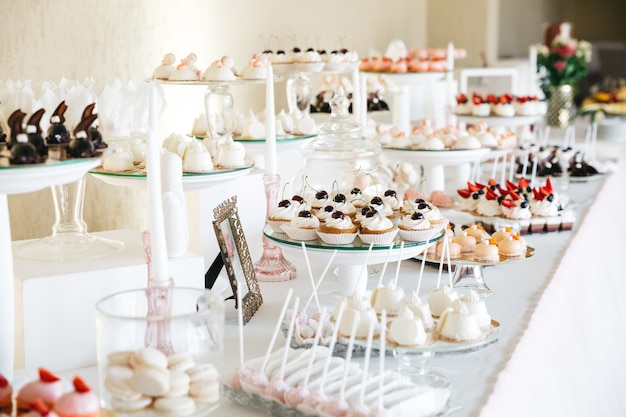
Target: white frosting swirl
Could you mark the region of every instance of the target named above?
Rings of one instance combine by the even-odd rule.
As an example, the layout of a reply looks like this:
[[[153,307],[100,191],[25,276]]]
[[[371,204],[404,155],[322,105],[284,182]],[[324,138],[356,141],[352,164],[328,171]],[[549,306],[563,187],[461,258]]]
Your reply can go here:
[[[320,223],[319,219],[312,215],[309,217],[302,217],[298,215],[292,219],[291,222],[292,225],[301,228],[305,228],[310,229],[319,227]]]
[[[399,227],[406,230],[427,230],[431,228],[431,224],[429,220],[425,218],[417,219],[413,219],[411,215],[405,215],[400,219]]]
[[[327,218],[325,222],[327,227],[329,227],[341,230],[350,229],[354,228],[352,221],[349,216],[345,216],[338,218],[332,217]]]
[[[498,216],[502,215],[502,208],[497,200],[490,200],[486,198],[480,198],[476,207],[476,211],[480,214],[484,216]]]
[[[376,215],[368,217],[366,216],[361,222],[362,229],[366,229],[374,231],[379,231],[388,230],[393,228],[393,222],[389,219],[379,214],[380,215]]]
[[[559,206],[557,198],[555,198],[550,202],[545,198],[542,200],[534,200],[531,202],[530,209],[531,213],[538,216],[547,217],[558,216],[558,206]]]

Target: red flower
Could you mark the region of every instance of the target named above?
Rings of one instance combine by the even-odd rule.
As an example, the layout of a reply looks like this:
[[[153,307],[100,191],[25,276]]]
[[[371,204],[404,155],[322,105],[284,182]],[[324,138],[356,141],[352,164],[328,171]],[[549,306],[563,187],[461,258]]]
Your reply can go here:
[[[560,45],[557,49],[557,53],[564,59],[566,59],[574,55],[576,51],[576,45],[572,43],[567,43],[569,44],[564,44]]]
[[[561,60],[554,62],[554,67],[556,70],[561,72],[565,70],[566,66],[566,65],[565,61]]]

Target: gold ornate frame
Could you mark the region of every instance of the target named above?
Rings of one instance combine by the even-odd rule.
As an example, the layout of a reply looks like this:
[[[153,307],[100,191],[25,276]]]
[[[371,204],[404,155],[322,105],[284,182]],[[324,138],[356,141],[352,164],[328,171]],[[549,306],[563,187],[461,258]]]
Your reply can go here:
[[[237,203],[237,196],[232,196],[217,206],[214,210],[214,219],[213,224],[222,257],[229,279],[235,301],[235,308],[239,308],[237,300],[237,290],[239,282],[245,282],[247,287],[242,289],[243,320],[244,324],[248,322],[259,308],[263,301],[259,286],[256,278],[253,264],[245,238],[238,214]]]

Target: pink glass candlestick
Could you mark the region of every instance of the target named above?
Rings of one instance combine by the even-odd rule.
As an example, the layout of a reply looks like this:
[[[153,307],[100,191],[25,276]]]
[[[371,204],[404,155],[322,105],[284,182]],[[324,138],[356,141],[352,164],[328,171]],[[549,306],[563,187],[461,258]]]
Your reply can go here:
[[[296,268],[288,261],[284,257],[280,248],[276,246],[263,235],[263,253],[261,258],[254,265],[255,272],[257,280],[261,282],[280,282],[295,279],[296,275]],[[263,176],[266,198],[266,218],[268,217],[271,207],[277,206],[278,200],[278,193],[280,185],[280,175],[266,175]]]

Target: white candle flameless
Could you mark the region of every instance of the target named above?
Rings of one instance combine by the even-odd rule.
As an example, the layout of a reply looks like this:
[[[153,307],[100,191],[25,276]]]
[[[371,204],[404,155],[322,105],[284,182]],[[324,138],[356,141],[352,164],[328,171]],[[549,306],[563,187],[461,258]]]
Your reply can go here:
[[[265,175],[277,175],[277,157],[275,119],[274,85],[272,64],[268,63],[267,71],[266,90],[266,117],[265,126],[266,130],[265,163]]]
[[[166,287],[169,283],[168,260],[165,232],[161,180],[160,141],[158,137],[158,125],[163,101],[158,84],[154,81],[150,87],[149,100],[147,146],[146,162],[147,174],[149,225],[151,250],[152,280],[149,285],[155,287]]]

